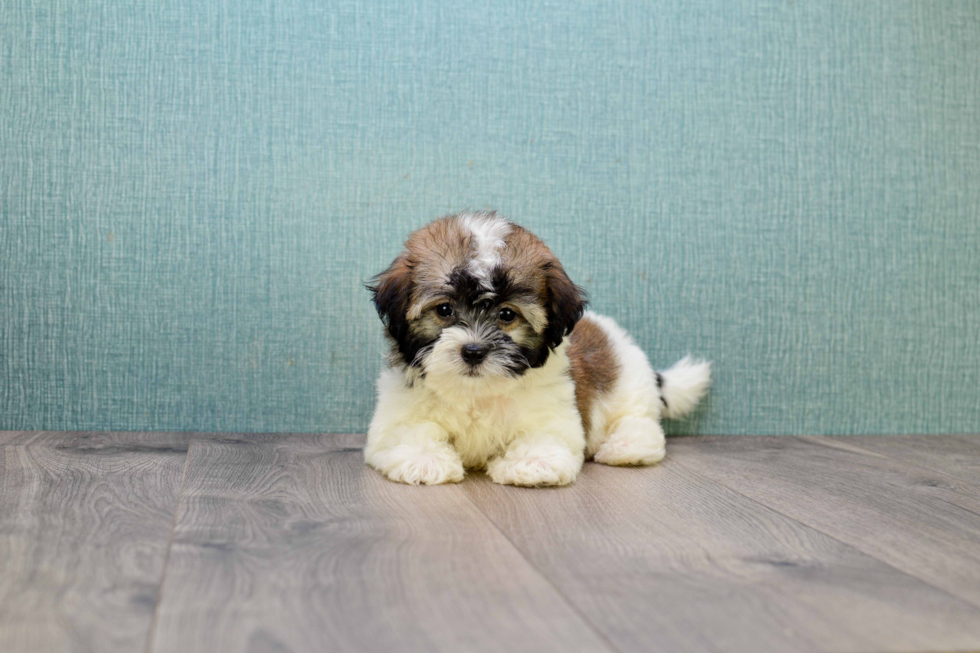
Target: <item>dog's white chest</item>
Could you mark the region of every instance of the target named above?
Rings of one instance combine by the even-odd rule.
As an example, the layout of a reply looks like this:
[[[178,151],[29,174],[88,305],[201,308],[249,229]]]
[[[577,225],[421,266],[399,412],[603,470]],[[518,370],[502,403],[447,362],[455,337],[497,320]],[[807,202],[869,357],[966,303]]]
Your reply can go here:
[[[462,401],[455,401],[440,400],[443,425],[450,434],[453,445],[466,467],[482,467],[489,458],[500,453],[513,438],[517,430],[514,425],[519,422],[519,408],[513,398],[506,396],[477,397]]]

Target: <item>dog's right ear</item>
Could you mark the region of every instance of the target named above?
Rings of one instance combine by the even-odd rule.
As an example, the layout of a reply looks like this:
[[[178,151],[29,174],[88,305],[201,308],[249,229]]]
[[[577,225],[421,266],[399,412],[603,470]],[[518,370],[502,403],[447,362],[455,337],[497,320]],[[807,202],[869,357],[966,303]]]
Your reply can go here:
[[[372,293],[375,306],[390,336],[397,342],[402,343],[408,331],[407,313],[414,285],[411,265],[407,253],[403,253],[395,259],[389,268],[377,275],[367,287]]]

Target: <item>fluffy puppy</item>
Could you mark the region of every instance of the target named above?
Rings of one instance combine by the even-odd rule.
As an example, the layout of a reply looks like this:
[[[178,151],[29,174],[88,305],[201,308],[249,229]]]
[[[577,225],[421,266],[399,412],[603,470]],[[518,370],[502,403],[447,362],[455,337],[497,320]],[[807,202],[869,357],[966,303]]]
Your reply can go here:
[[[656,374],[642,352],[612,319],[587,312],[584,292],[570,280],[557,258],[535,235],[493,213],[463,213],[439,219],[411,234],[402,253],[369,286],[391,347],[387,366],[378,379],[378,399],[365,450],[365,461],[392,480],[419,485],[462,481],[465,469],[484,469],[496,483],[530,486],[571,484],[587,457],[608,465],[650,465],[666,455],[661,416],[679,417],[691,411],[710,385],[710,364],[685,358],[666,371]]]

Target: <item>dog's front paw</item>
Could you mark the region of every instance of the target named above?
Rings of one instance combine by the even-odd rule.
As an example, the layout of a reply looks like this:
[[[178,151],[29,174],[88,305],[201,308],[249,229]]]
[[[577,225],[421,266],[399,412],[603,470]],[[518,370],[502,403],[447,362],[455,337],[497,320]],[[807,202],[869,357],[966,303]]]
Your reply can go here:
[[[637,465],[652,465],[664,459],[666,442],[663,431],[658,422],[648,418],[640,418],[628,417],[621,420],[614,431],[595,453],[594,460],[599,463],[618,466]]]
[[[557,446],[552,447],[539,447],[519,456],[509,453],[490,461],[487,466],[487,472],[493,482],[503,484],[532,487],[567,485],[574,481],[581,466],[581,462],[570,450]]]
[[[433,485],[445,483],[454,483],[463,480],[464,470],[459,457],[450,447],[422,447],[410,445],[400,445],[390,449],[376,453],[368,462],[391,480],[412,485]]]

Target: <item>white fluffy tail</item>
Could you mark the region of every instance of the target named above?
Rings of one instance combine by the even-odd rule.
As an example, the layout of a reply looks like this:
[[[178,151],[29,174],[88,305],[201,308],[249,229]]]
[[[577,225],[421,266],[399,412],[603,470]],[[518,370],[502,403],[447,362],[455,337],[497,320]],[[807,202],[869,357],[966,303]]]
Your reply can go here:
[[[706,361],[692,359],[689,354],[676,363],[668,370],[658,373],[657,378],[664,403],[663,415],[668,418],[680,418],[690,413],[705,394],[711,382],[711,364]]]

